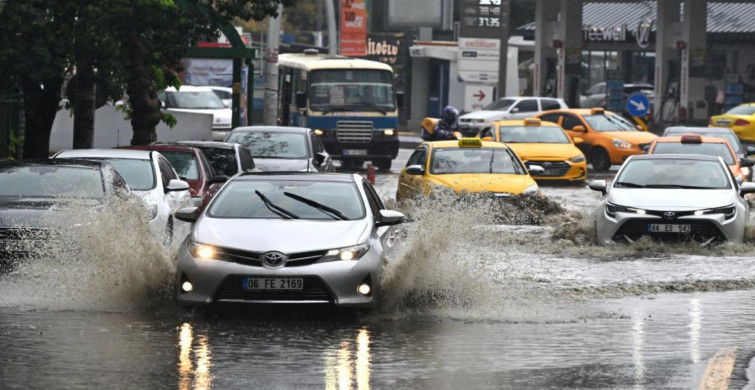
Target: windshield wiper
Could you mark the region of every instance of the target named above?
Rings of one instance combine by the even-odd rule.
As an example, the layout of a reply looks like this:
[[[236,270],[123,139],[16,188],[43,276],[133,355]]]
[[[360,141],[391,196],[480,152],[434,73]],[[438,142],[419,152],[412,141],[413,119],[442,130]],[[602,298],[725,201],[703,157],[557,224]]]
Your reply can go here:
[[[355,104],[364,105],[366,105],[375,109],[383,114],[383,115],[387,115],[387,110],[382,109],[380,106],[372,102],[360,101]]]
[[[281,207],[274,204],[264,195],[258,190],[255,190],[255,192],[262,200],[266,206],[270,211],[283,218],[294,219],[300,219],[299,216]]]
[[[343,220],[348,220],[348,217],[347,217],[339,211],[330,207],[310,199],[288,192],[284,192],[284,195],[311,206],[327,214],[333,218]]]
[[[647,186],[639,184],[630,182],[616,182],[615,184],[617,185],[624,186],[632,188],[644,188]]]

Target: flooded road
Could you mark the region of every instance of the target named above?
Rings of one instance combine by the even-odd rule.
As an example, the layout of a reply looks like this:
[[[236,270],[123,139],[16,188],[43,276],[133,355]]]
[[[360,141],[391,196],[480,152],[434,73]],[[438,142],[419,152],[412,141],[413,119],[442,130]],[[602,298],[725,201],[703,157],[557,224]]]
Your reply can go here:
[[[595,246],[591,212],[601,197],[584,186],[543,186],[548,202],[507,207],[488,204],[464,205],[450,199],[397,205],[394,200],[398,171],[410,154],[403,149],[390,174],[378,174],[376,188],[389,207],[402,208],[414,221],[401,226],[400,244],[389,255],[381,282],[383,301],[372,313],[292,307],[279,308],[235,307],[204,314],[181,312],[171,297],[171,256],[151,245],[137,245],[149,237],[134,227],[97,237],[95,226],[78,243],[96,249],[97,255],[60,264],[37,263],[0,278],[0,389],[46,388],[287,389],[295,388],[332,389],[692,389],[753,388],[749,378],[755,374],[755,334],[752,323],[755,313],[755,235],[750,230],[745,244],[708,247],[640,241],[631,245]]]

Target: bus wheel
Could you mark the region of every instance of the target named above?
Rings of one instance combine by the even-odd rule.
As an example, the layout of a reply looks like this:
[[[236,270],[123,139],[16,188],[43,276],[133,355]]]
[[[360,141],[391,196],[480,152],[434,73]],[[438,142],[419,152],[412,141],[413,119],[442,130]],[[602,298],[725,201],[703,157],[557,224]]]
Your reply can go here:
[[[391,163],[392,165],[392,160],[388,158],[384,158],[382,159],[377,159],[373,161],[373,164],[382,172],[386,173],[390,171]]]

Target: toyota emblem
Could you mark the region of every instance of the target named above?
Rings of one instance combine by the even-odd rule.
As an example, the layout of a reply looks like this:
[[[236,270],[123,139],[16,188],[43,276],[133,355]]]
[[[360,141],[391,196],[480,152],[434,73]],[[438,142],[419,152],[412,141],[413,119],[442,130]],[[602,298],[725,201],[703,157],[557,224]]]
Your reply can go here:
[[[287,258],[283,253],[277,252],[268,252],[263,255],[263,265],[269,268],[279,268],[285,266]]]
[[[663,213],[663,218],[667,220],[672,220],[676,219],[677,216],[675,212],[670,211]]]

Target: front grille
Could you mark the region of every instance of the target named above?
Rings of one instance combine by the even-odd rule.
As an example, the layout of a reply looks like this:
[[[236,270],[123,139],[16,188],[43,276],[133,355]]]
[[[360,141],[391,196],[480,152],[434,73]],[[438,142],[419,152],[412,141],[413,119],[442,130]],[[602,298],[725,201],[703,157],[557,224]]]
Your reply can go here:
[[[548,176],[555,177],[564,176],[568,172],[572,165],[564,161],[527,161],[525,164],[529,170],[531,165],[538,165],[544,168],[546,170],[539,177]]]
[[[670,221],[658,219],[632,219],[625,222],[619,229],[613,238],[616,241],[624,241],[628,238],[633,241],[638,239],[643,236],[648,235],[655,241],[685,241],[706,242],[712,238],[715,242],[721,242],[727,240],[721,232],[712,222],[704,220],[676,220]],[[648,224],[687,224],[691,225],[691,233],[674,233],[648,232]]]
[[[244,291],[242,278],[252,276],[232,275],[226,278],[221,285],[216,294],[216,301],[229,300],[260,301],[268,300],[279,301],[325,301],[333,303],[334,299],[324,282],[320,278],[311,276],[303,277],[303,290],[264,290]]]
[[[337,138],[340,143],[368,143],[372,141],[373,133],[373,126],[372,122],[366,121],[339,121],[337,124]]]
[[[245,251],[236,249],[231,249],[223,248],[224,251],[230,260],[236,263],[253,266],[262,267],[262,255],[265,253]],[[320,251],[299,252],[301,253],[285,254],[289,257],[286,263],[286,267],[291,267],[309,265],[315,263],[328,252],[324,250],[318,250]]]

